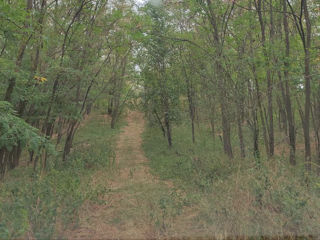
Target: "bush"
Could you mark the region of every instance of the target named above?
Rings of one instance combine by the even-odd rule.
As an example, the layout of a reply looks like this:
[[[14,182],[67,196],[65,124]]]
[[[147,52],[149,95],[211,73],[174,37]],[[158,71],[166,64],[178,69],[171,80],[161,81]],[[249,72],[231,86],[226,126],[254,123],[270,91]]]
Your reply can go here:
[[[203,235],[214,236],[250,236],[254,239],[258,236],[306,236],[310,234],[319,236],[320,208],[319,178],[309,175],[307,183],[303,164],[291,169],[286,160],[279,157],[275,157],[269,160],[263,156],[258,161],[249,157],[242,159],[236,156],[231,161],[221,153],[221,143],[213,141],[210,136],[202,133],[198,135],[196,144],[192,144],[190,132],[186,126],[182,125],[173,129],[173,139],[177,139],[171,149],[167,148],[166,140],[158,129],[148,128],[144,135],[144,149],[149,159],[152,171],[161,178],[174,181],[179,188],[185,190],[185,195],[197,211],[195,215],[193,224],[196,229],[203,229]]]
[[[78,210],[85,200],[90,199],[97,195],[100,190],[98,186],[90,186],[90,179],[94,171],[103,167],[107,168],[108,164],[113,152],[112,149],[111,140],[118,130],[111,130],[102,118],[96,116],[80,129],[75,141],[75,146],[70,156],[65,163],[58,158],[51,156],[48,160],[48,167],[47,172],[35,172],[30,168],[16,168],[10,172],[3,183],[0,182],[0,239],[12,239],[22,237],[28,235],[38,239],[45,239],[60,238],[59,233],[72,223],[76,224],[78,220]],[[90,145],[82,146],[83,142],[89,142],[88,139],[93,139]],[[91,136],[96,133],[95,138]]]

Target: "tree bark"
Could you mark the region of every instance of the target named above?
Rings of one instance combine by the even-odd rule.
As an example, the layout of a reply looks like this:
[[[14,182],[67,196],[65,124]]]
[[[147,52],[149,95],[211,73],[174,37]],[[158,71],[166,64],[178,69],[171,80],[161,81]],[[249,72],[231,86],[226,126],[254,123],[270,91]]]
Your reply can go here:
[[[289,71],[290,65],[289,61],[290,53],[290,48],[289,29],[287,13],[287,5],[286,0],[283,0],[283,24],[285,36],[285,55],[286,57],[284,63],[284,72],[285,88],[284,99],[286,111],[286,115],[288,123],[289,143],[290,150],[290,154],[289,161],[291,165],[295,165],[296,163],[295,159],[296,145],[296,141],[295,126],[293,112],[292,108],[291,97],[289,79]]]
[[[153,111],[157,121],[160,127],[163,134],[163,137],[167,136],[166,135],[166,131],[158,114],[155,108],[154,111]]]
[[[72,147],[73,139],[76,131],[79,125],[79,121],[75,120],[73,120],[68,129],[67,134],[66,140],[64,146],[63,157],[63,161],[66,161],[68,154],[69,154]]]
[[[303,6],[304,15],[306,24],[306,37],[305,52],[304,65],[305,71],[304,75],[305,81],[305,99],[304,122],[304,130],[305,152],[305,167],[307,171],[311,171],[311,157],[310,134],[310,117],[311,95],[311,89],[310,84],[312,79],[311,75],[310,66],[310,58],[311,36],[311,22],[309,17],[309,13],[307,4],[307,0],[302,0]]]
[[[274,155],[274,140],[273,107],[273,83],[271,73],[270,65],[270,61],[266,47],[266,43],[265,22],[262,13],[263,12],[262,5],[262,0],[258,0],[256,6],[259,19],[260,26],[261,32],[261,41],[263,49],[263,53],[265,58],[265,60],[267,67],[267,92],[268,104],[267,113],[268,111],[267,117],[268,121],[266,121],[268,134],[267,136],[268,138],[268,151],[267,153],[270,158]],[[273,34],[274,34],[273,27],[273,19],[272,4],[272,0],[270,0],[270,39],[272,44]]]
[[[172,146],[172,139],[171,128],[169,116],[169,111],[168,113],[169,109],[167,104],[166,110],[164,115],[166,130],[167,139],[169,148],[173,147]]]
[[[189,109],[189,114],[191,122],[192,141],[194,144],[195,142],[195,112],[194,95],[194,88],[192,82],[187,74],[187,72],[185,68],[185,66],[183,66],[183,70],[185,77],[187,90],[187,94]]]
[[[215,131],[215,107],[213,103],[212,106],[210,108],[210,121],[211,131],[213,139],[214,143],[215,141],[216,134]]]
[[[246,157],[245,150],[244,140],[242,126],[241,115],[241,111],[238,111],[237,114],[237,119],[238,131],[238,135],[240,146],[241,158],[245,158]]]

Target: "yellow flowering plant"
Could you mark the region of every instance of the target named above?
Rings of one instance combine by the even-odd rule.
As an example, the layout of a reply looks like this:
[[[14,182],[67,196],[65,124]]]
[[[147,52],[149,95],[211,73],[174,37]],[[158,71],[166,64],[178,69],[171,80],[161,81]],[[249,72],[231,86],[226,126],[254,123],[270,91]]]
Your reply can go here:
[[[47,81],[47,78],[38,76],[34,76],[34,79],[38,81],[39,83],[43,83]]]

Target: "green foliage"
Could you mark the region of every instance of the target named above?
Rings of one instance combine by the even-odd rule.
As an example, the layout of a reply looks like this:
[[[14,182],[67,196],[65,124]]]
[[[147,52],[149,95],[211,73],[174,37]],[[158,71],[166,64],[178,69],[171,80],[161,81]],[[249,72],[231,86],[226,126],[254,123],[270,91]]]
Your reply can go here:
[[[8,234],[7,240],[20,237],[28,231],[33,233],[36,239],[51,239],[56,230],[56,223],[58,218],[64,224],[68,224],[77,217],[77,210],[87,197],[86,192],[80,191],[81,175],[70,168],[63,171],[52,170],[45,176],[40,175],[29,178],[27,174],[19,178],[6,182],[0,192],[0,199],[2,199],[0,208],[1,224],[3,227],[0,232],[1,235]]]
[[[160,229],[161,232],[165,232],[170,226],[174,218],[181,214],[183,207],[188,205],[188,203],[186,199],[182,196],[177,193],[177,191],[173,190],[167,193],[162,193],[159,197],[157,204],[158,212],[156,211],[152,211],[150,215],[151,219],[155,224],[158,229]]]
[[[144,10],[149,26],[144,41],[142,41],[144,48],[142,51],[143,60],[141,57],[137,60],[140,61],[141,73],[145,90],[141,96],[143,100],[143,105],[146,112],[152,113],[157,112],[161,119],[162,119],[165,114],[170,122],[179,122],[180,117],[179,110],[178,112],[181,93],[181,80],[175,73],[178,69],[174,66],[178,63],[177,58],[178,49],[171,45],[171,41],[164,37],[173,34],[172,28],[168,23],[170,17],[163,7],[156,7],[151,4],[147,4]]]
[[[28,210],[27,212],[26,207],[23,203],[24,199],[23,198],[18,199],[17,193],[15,193],[15,198],[11,199],[11,201],[9,202],[1,202],[0,206],[1,210],[0,219],[2,219],[0,223],[0,238],[3,239],[11,239],[16,238],[20,236],[29,229],[28,222]],[[10,191],[14,191],[13,189]]]
[[[150,166],[153,172],[161,178],[166,180],[173,181],[178,188],[183,190],[186,197],[183,201],[198,209],[193,223],[198,230],[205,226],[203,233],[221,234],[253,236],[272,235],[316,235],[320,233],[317,227],[320,217],[320,202],[319,181],[315,178],[311,178],[306,184],[302,165],[295,169],[288,168],[283,158],[276,158],[268,161],[263,155],[258,166],[250,159],[241,159],[237,157],[232,160],[228,159],[223,155],[219,139],[215,142],[203,130],[199,130],[196,144],[192,144],[190,133],[184,124],[174,128],[173,132],[179,141],[174,144],[172,149],[168,149],[165,140],[161,135],[159,130],[152,127],[147,128],[144,137],[143,148],[150,161]],[[177,210],[181,208],[175,205],[170,198],[165,197],[158,202],[164,216],[167,210],[173,214],[169,209],[173,205]],[[167,227],[171,224],[166,216],[162,221],[158,220],[160,228],[163,223]]]
[[[52,156],[49,160],[49,167],[47,173],[39,172],[35,172],[30,168],[25,169],[18,168],[10,172],[0,187],[0,239],[13,239],[24,236],[28,233],[32,234],[36,239],[45,239],[60,238],[60,232],[64,230],[70,224],[76,224],[78,220],[78,211],[84,201],[89,199],[94,201],[101,191],[100,186],[90,186],[90,179],[95,170],[103,168],[107,171],[114,154],[112,150],[114,137],[118,133],[119,129],[111,130],[103,117],[98,116],[94,116],[86,125],[81,128],[76,138],[75,149],[66,163],[55,160]],[[82,145],[90,139],[92,145]]]
[[[190,187],[205,191],[211,186],[214,181],[225,178],[232,172],[233,166],[226,160],[221,151],[221,145],[217,146],[217,151],[213,151],[213,144],[218,144],[218,142],[212,144],[212,136],[208,135],[203,135],[199,141],[194,145],[191,140],[190,134],[185,125],[174,128],[173,132],[178,140],[174,144],[174,148],[168,149],[166,144],[158,129],[152,128],[148,128],[144,136],[144,143],[143,147],[147,156],[151,161],[151,166],[155,173],[166,179],[174,179],[181,183]]]
[[[41,151],[39,150],[46,149],[50,154],[55,152],[53,147],[47,139],[39,135],[39,131],[31,126],[22,119],[16,116],[16,114],[12,107],[10,103],[4,101],[0,101],[0,148],[4,148],[8,151],[11,151],[13,147],[19,144],[24,147],[37,153]]]

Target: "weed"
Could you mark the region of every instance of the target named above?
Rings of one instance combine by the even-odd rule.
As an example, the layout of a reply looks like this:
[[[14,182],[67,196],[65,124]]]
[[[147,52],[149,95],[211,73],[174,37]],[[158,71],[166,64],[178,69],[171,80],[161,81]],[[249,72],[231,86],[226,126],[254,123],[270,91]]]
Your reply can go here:
[[[149,159],[153,173],[164,179],[173,181],[178,188],[184,191],[190,206],[197,210],[197,214],[189,224],[193,226],[204,236],[245,236],[254,238],[258,236],[305,236],[310,234],[315,236],[319,236],[320,208],[319,179],[312,175],[308,176],[308,183],[306,183],[302,164],[294,169],[285,164],[286,159],[277,156],[269,160],[263,155],[258,160],[250,156],[243,160],[236,156],[232,161],[221,153],[221,143],[213,141],[209,135],[200,131],[196,144],[192,144],[190,130],[183,124],[173,129],[174,139],[180,139],[174,142],[173,148],[169,149],[166,144],[166,140],[161,135],[158,129],[149,127],[144,134],[144,150]],[[171,198],[163,198],[159,204],[165,220],[168,214],[168,206],[181,209],[170,201]],[[157,223],[169,230],[168,221],[158,219]],[[171,225],[173,229],[178,225]],[[170,213],[174,212],[171,208]]]
[[[111,130],[108,125],[103,124],[105,118],[94,115],[87,124],[80,129],[76,137],[74,147],[70,156],[65,163],[58,159],[51,158],[48,171],[44,174],[34,172],[29,168],[18,168],[10,172],[10,173],[0,187],[0,239],[12,239],[24,236],[30,234],[37,239],[50,239],[59,235],[59,231],[63,231],[70,223],[76,224],[78,220],[78,210],[85,200],[98,201],[100,195],[109,191],[100,185],[94,186],[90,186],[90,179],[95,170],[104,168],[107,172],[110,165],[110,160],[114,154],[112,150],[113,145],[111,143],[119,129]]]

